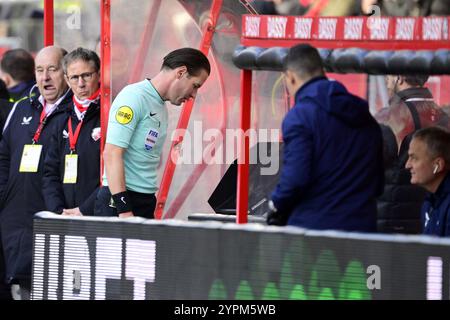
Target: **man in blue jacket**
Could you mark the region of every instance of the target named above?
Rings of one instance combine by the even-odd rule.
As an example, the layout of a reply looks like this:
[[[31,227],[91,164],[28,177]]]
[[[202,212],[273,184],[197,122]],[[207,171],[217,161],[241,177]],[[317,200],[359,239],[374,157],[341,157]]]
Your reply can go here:
[[[427,127],[419,130],[415,132],[409,146],[408,155],[408,160],[405,166],[411,173],[411,184],[418,185],[426,189],[429,193],[426,197],[422,207],[421,214],[423,226],[423,233],[428,235],[443,236],[450,236],[450,133],[445,129],[438,127]]]
[[[35,95],[21,101],[13,109],[0,144],[0,222],[2,241],[6,264],[6,276],[8,283],[19,287],[20,299],[28,299],[31,283],[32,247],[32,231],[34,214],[45,209],[44,196],[42,192],[42,181],[44,156],[50,141],[51,129],[57,118],[64,115],[68,104],[72,101],[72,95],[65,81],[61,62],[66,51],[58,47],[44,47],[37,55],[35,59],[35,71],[38,90],[34,90]]]
[[[291,95],[295,95],[295,105],[286,115],[282,124],[282,130],[284,145],[284,157],[280,180],[269,202],[270,211],[267,217],[268,224],[297,226],[312,229],[330,229],[350,231],[372,232],[376,231],[376,198],[383,190],[383,171],[382,138],[380,127],[371,115],[366,101],[349,93],[341,83],[329,80],[325,76],[321,58],[317,50],[309,45],[301,44],[290,49],[285,62],[286,85]]]

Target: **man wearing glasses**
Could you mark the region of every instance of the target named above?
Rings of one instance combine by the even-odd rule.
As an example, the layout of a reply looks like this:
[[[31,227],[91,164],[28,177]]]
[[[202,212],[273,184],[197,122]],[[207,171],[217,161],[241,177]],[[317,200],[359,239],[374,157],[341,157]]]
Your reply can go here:
[[[59,214],[80,216],[93,214],[95,200],[99,185],[100,169],[100,77],[100,59],[94,51],[82,48],[78,48],[64,57],[63,66],[66,80],[73,92],[73,100],[66,116],[58,119],[58,124],[54,126],[50,147],[45,159],[43,185],[43,191],[46,196],[45,201],[48,210]]]
[[[155,77],[126,86],[117,96],[112,105],[109,116],[108,129],[104,153],[105,173],[103,180],[104,187],[100,189],[95,206],[95,215],[127,217],[138,216],[149,218],[153,218],[156,201],[155,194],[157,187],[157,170],[168,125],[168,115],[165,101],[169,101],[175,105],[180,105],[187,100],[195,97],[199,88],[203,85],[210,73],[210,65],[206,56],[200,51],[190,48],[183,48],[171,52],[164,58],[161,70]]]
[[[31,285],[32,245],[32,236],[33,214],[46,209],[42,189],[42,182],[44,159],[50,140],[52,129],[58,118],[64,116],[65,111],[72,99],[72,94],[65,81],[61,62],[67,51],[58,47],[53,46],[43,48],[37,55],[35,59],[35,71],[37,86],[33,95],[15,105],[9,116],[0,145],[0,226],[5,257],[7,282],[13,285],[13,299],[28,299]]]

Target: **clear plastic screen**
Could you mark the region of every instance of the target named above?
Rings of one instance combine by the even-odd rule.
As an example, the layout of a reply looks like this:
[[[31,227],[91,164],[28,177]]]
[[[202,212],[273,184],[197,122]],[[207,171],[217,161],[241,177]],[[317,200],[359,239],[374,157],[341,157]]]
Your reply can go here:
[[[100,37],[100,0],[54,0],[54,43],[64,48],[69,52],[81,46],[92,50],[96,50]]]

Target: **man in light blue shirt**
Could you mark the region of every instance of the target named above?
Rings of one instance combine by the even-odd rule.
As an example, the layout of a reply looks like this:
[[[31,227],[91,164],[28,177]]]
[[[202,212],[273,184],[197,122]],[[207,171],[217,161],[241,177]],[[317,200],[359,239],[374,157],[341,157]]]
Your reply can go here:
[[[159,163],[168,125],[168,113],[164,101],[169,101],[175,105],[180,105],[190,99],[195,98],[197,91],[207,79],[210,73],[210,65],[208,59],[201,51],[190,48],[182,48],[171,52],[164,58],[160,72],[154,77],[127,86],[117,95],[110,109],[104,156],[105,172],[103,179],[103,186],[98,193],[95,209],[95,215],[124,217],[139,216],[147,218],[153,218],[156,201],[155,193],[157,189],[157,167]]]

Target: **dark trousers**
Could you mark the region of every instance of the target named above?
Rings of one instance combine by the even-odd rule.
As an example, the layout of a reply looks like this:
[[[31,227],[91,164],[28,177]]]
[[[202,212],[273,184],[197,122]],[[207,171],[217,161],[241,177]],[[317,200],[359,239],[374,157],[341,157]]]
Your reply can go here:
[[[137,216],[150,219],[154,219],[154,211],[156,204],[156,198],[154,194],[148,194],[140,193],[127,190],[130,197],[132,210],[133,214]],[[115,207],[110,206],[111,202],[111,194],[109,188],[105,186],[99,189],[96,200],[94,210],[94,216],[119,216]]]

